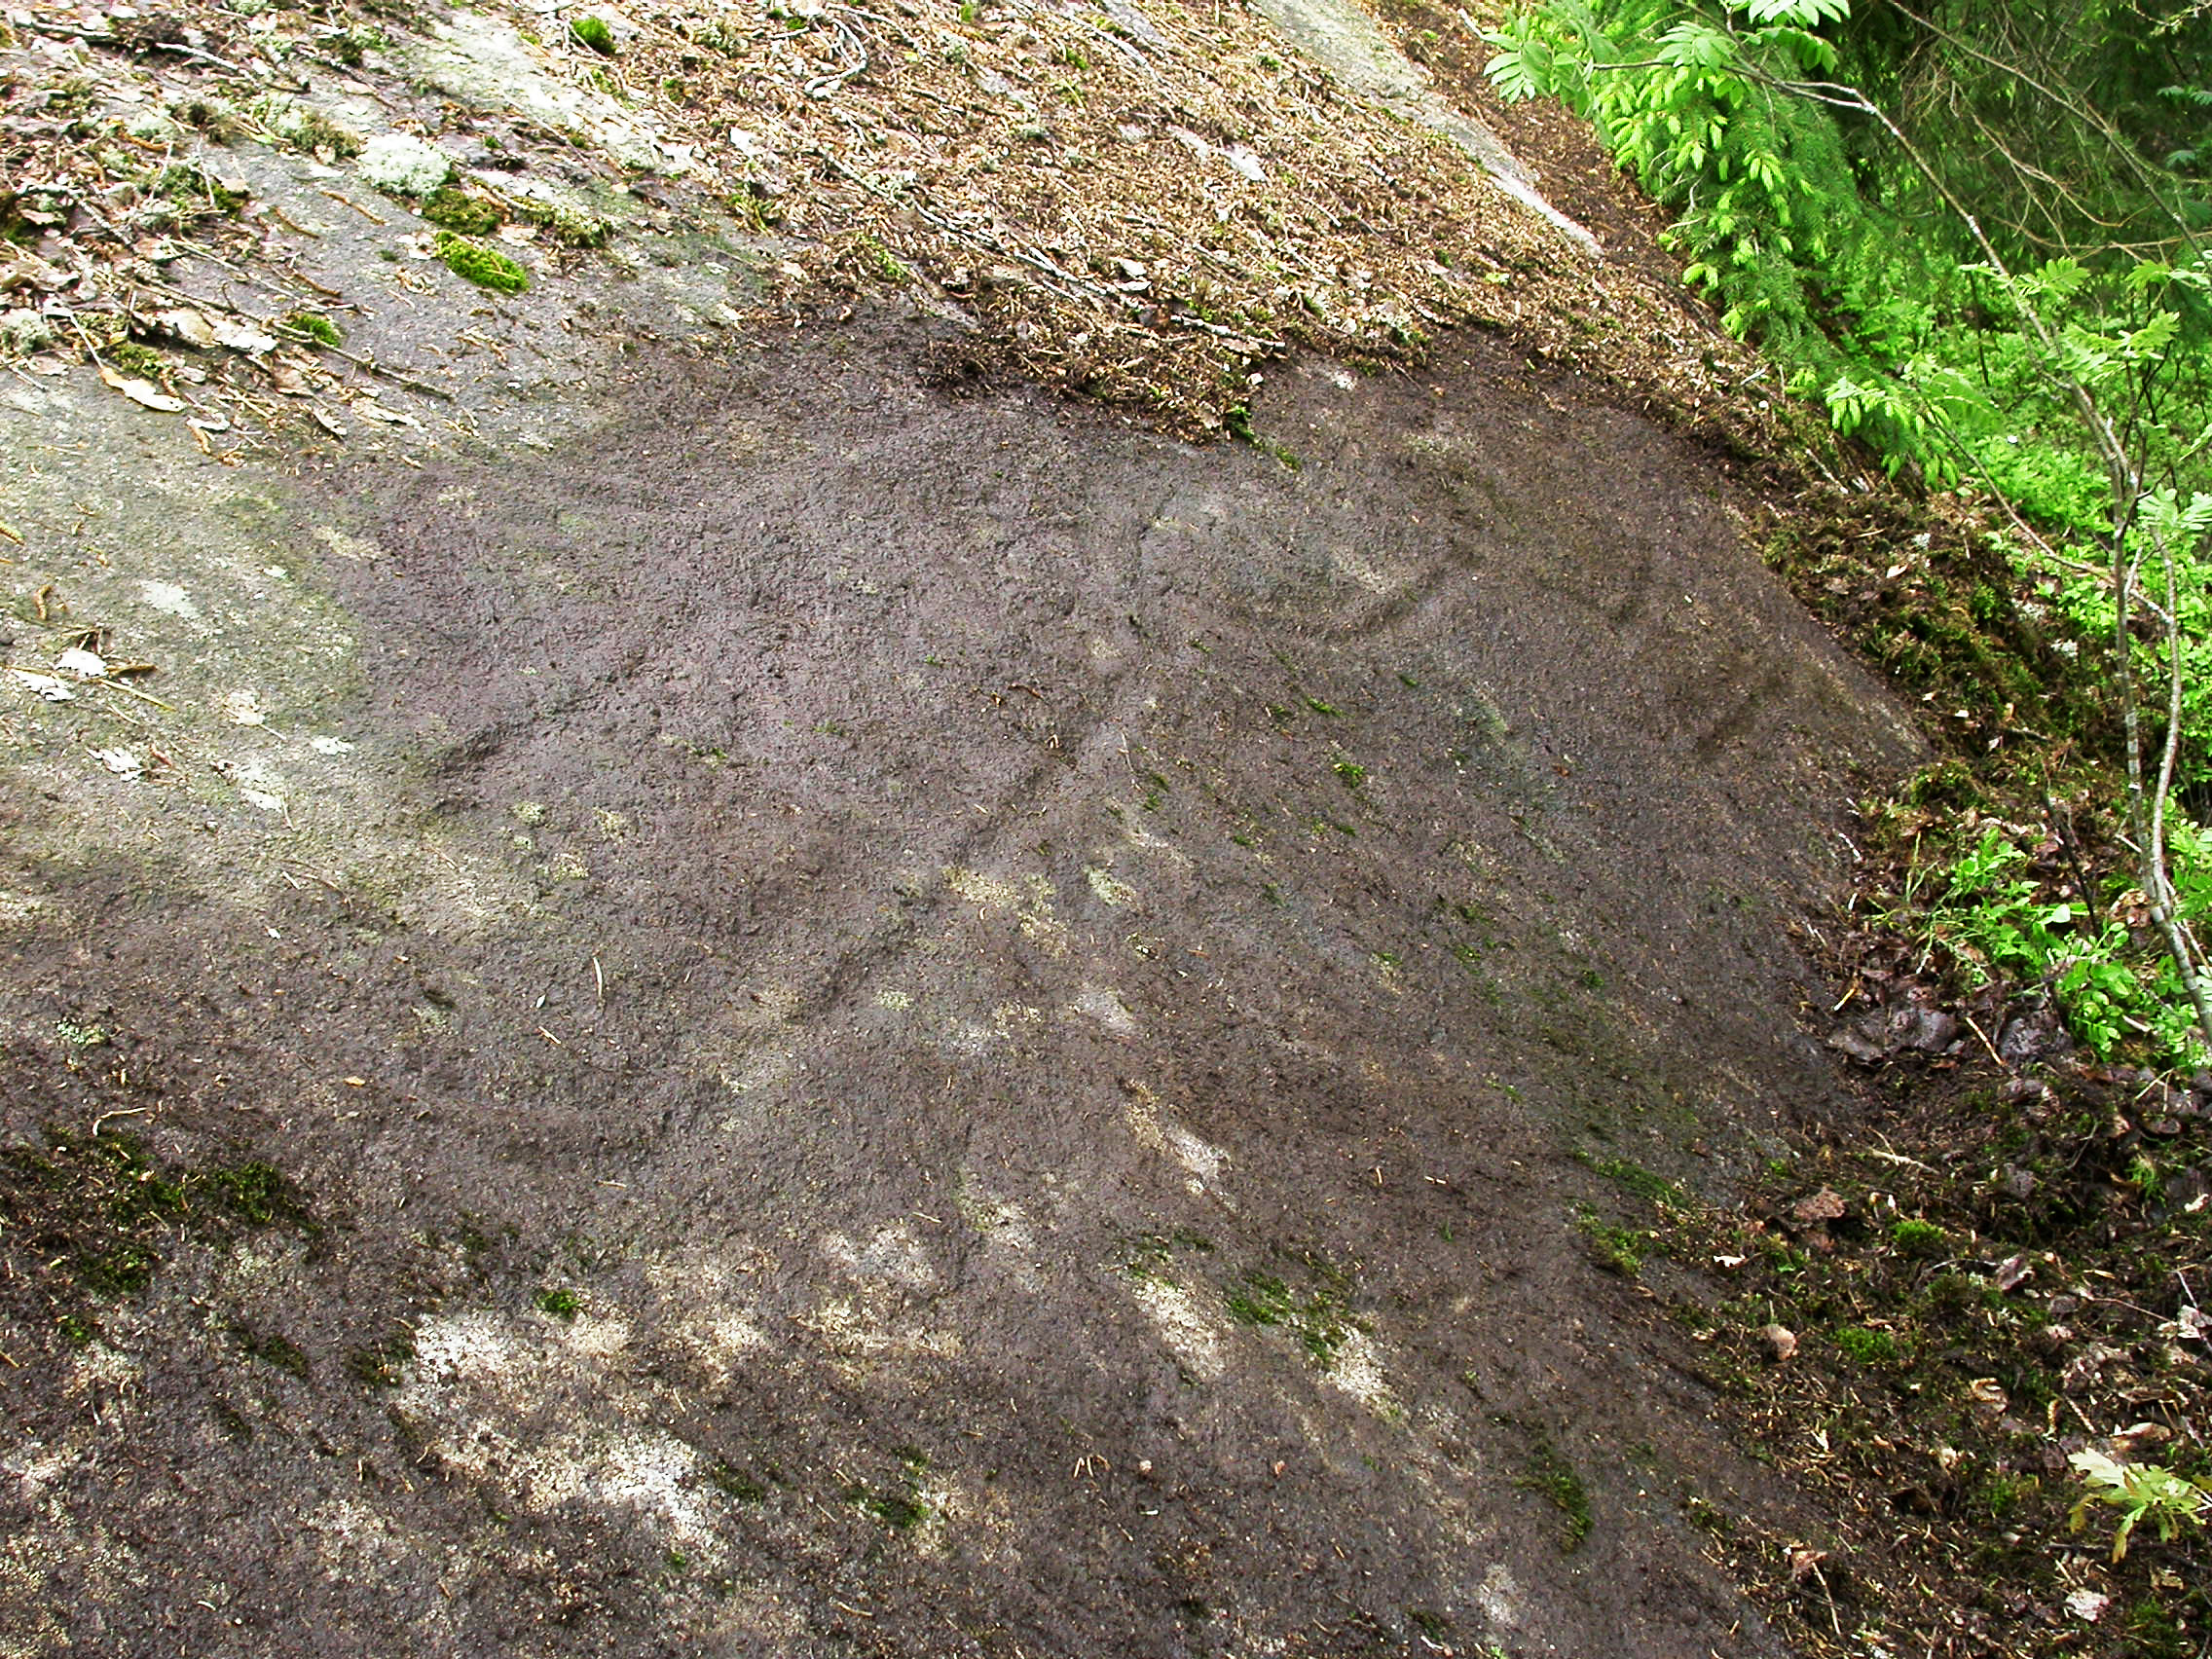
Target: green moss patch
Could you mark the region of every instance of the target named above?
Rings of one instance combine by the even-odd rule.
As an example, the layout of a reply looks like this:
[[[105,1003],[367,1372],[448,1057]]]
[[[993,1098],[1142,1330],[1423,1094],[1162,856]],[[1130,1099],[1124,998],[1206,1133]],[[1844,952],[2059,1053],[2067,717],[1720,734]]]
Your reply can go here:
[[[320,313],[302,310],[291,312],[280,319],[283,325],[304,335],[320,346],[335,347],[343,345],[344,335],[335,323]]]
[[[494,203],[484,197],[449,184],[441,187],[423,200],[418,211],[430,223],[462,237],[480,237],[494,233],[504,221],[504,216]]]
[[[529,275],[519,263],[501,253],[448,231],[440,231],[435,243],[437,255],[448,268],[470,282],[492,291],[513,294],[525,291],[529,285]]]
[[[145,1288],[180,1236],[226,1243],[251,1231],[285,1227],[312,1238],[321,1232],[295,1187],[274,1167],[260,1161],[185,1169],[161,1162],[129,1136],[51,1131],[44,1145],[0,1153],[0,1261],[8,1264],[8,1292],[28,1323],[52,1329],[74,1346],[97,1337],[97,1304],[129,1298]]]

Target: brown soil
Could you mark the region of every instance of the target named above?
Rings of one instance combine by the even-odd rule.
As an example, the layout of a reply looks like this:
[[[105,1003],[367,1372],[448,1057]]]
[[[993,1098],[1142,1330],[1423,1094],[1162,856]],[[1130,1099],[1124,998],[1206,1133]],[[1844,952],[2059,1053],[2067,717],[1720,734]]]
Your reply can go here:
[[[322,559],[311,578],[354,618],[360,689],[342,711],[407,819],[529,899],[470,921],[304,859],[276,903],[253,909],[187,862],[42,863],[30,816],[10,830],[13,894],[67,893],[83,926],[18,925],[9,945],[6,1133],[23,1155],[0,1177],[11,1605],[29,1651],[286,1653],[1247,1653],[1768,1654],[1785,1645],[1703,1560],[1686,1498],[1791,1529],[1792,1499],[1727,1450],[1687,1343],[1603,1266],[1604,1186],[1583,1161],[1619,1158],[1724,1195],[1796,1124],[1841,1100],[1832,1061],[1790,1023],[1804,971],[1779,923],[1833,880],[1832,815],[1854,777],[1908,758],[1905,726],[1736,540],[1725,480],[1682,443],[1462,342],[1419,380],[1299,366],[1268,388],[1253,446],[1200,451],[1035,397],[922,390],[916,338],[851,330],[729,365],[632,357],[596,434],[528,461],[328,465],[288,511],[383,556]]]

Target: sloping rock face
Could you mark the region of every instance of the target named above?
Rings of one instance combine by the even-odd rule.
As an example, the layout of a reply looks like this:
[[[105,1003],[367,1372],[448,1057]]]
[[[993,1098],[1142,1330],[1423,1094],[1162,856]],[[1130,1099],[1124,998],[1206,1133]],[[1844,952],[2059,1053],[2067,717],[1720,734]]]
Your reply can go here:
[[[727,361],[617,351],[555,442],[237,471],[140,452],[157,420],[67,379],[9,408],[17,666],[50,674],[66,644],[159,665],[154,678],[9,684],[6,1038],[1,1626],[9,1652],[273,1654],[1754,1654],[1780,1645],[1704,1563],[1682,1502],[1789,1516],[1710,1427],[1690,1346],[1591,1258],[1610,1163],[1722,1191],[1786,1120],[1836,1099],[1829,1059],[1800,1035],[1788,917],[1834,873],[1833,821],[1857,775],[1909,758],[1907,728],[1738,542],[1714,466],[1651,427],[1464,345],[1418,380],[1299,366],[1257,404],[1261,445],[1195,449],[1031,396],[925,387],[910,325],[861,325]]]

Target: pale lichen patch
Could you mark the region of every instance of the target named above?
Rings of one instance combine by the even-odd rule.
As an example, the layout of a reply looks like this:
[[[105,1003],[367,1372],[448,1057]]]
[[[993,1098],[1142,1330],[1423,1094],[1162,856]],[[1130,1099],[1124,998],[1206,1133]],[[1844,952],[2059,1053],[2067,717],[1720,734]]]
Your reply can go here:
[[[1069,1006],[1071,1012],[1091,1017],[1115,1036],[1133,1039],[1141,1036],[1143,1031],[1118,992],[1110,987],[1085,986]]]
[[[1221,1377],[1226,1369],[1221,1333],[1189,1291],[1176,1284],[1148,1276],[1131,1282],[1130,1293],[1181,1365],[1198,1381],[1210,1381]]]

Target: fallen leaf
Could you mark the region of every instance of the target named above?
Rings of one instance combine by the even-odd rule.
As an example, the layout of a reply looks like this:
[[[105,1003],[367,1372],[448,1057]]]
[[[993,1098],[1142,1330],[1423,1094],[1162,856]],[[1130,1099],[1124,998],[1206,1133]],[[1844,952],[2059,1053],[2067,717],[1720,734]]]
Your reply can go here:
[[[103,658],[89,650],[77,645],[66,650],[56,659],[55,667],[88,680],[101,678],[107,673],[107,666]]]
[[[335,437],[343,439],[348,436],[347,429],[326,412],[318,408],[311,408],[310,415],[322,428]]]
[[[9,673],[21,683],[49,702],[72,701],[77,693],[56,677],[22,669],[10,669]]]
[[[1820,1191],[1801,1199],[1792,1207],[1791,1215],[1798,1223],[1808,1225],[1841,1219],[1847,1212],[1846,1200],[1830,1188],[1824,1187]]]
[[[22,285],[53,292],[66,285],[70,279],[67,275],[46,261],[29,252],[17,252],[12,257],[0,262],[0,292]]]
[[[211,334],[216,343],[248,355],[257,356],[275,349],[277,343],[276,338],[248,322],[238,318],[222,317],[211,323]]]
[[[152,321],[186,344],[202,350],[211,349],[218,344],[217,334],[205,315],[196,310],[180,307],[156,313]]]
[[[142,379],[122,376],[103,365],[99,371],[104,383],[134,402],[157,412],[175,413],[183,411],[187,406],[183,401],[159,390],[153,384]]]
[[[93,757],[98,760],[110,771],[126,778],[134,780],[142,776],[144,768],[143,762],[129,749],[117,748],[93,751]]]
[[[2066,1608],[2075,1616],[2086,1622],[2096,1622],[2109,1604],[2110,1597],[2083,1588],[2072,1593],[2066,1599]]]
[[[385,408],[371,396],[362,396],[350,406],[357,416],[387,424],[409,426],[421,430],[421,423],[411,414]]]

